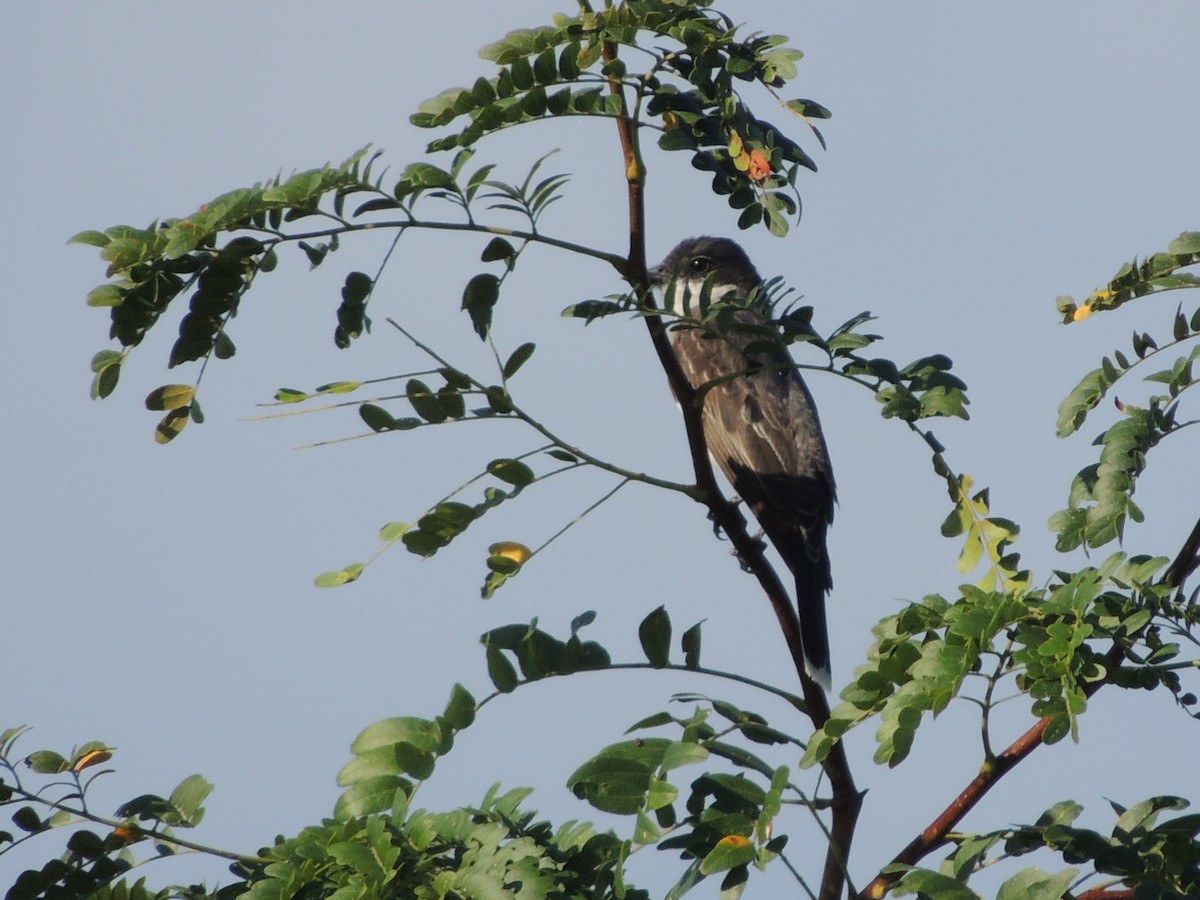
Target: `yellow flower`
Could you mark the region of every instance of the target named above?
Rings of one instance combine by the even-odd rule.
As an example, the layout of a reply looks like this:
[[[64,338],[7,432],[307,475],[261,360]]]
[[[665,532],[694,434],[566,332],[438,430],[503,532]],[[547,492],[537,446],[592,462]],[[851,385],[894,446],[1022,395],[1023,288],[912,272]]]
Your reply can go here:
[[[1090,303],[1084,303],[1084,304],[1076,308],[1072,315],[1073,321],[1080,321],[1091,315],[1092,309]]]

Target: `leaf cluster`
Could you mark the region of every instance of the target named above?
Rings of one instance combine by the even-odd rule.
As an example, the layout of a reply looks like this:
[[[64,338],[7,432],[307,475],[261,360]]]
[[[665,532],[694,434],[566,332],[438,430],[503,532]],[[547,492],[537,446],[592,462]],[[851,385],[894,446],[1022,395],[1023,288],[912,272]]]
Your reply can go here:
[[[69,830],[64,854],[37,868],[28,869],[14,877],[5,900],[31,900],[93,896],[136,900],[151,896],[140,882],[132,886],[109,887],[138,864],[130,848],[145,841],[152,849],[152,858],[173,855],[178,848],[174,830],[196,827],[204,816],[203,804],[213,786],[198,774],[184,779],[167,797],[145,793],[120,805],[111,817],[97,815],[89,809],[88,793],[94,782],[114,770],[97,768],[112,759],[113,749],[94,740],[63,754],[53,750],[37,750],[19,760],[16,755],[16,744],[29,730],[24,726],[5,729],[0,735],[0,807],[18,806],[9,816],[17,831],[0,830],[0,858],[26,842],[59,829]],[[23,775],[24,768],[38,781]]]
[[[1126,521],[1142,522],[1143,512],[1133,499],[1138,478],[1145,468],[1147,454],[1163,440],[1198,420],[1180,418],[1182,395],[1195,384],[1194,363],[1200,353],[1200,344],[1193,343],[1189,351],[1183,346],[1200,338],[1200,308],[1186,313],[1180,303],[1171,319],[1169,332],[1156,336],[1146,331],[1134,331],[1129,354],[1120,350],[1102,358],[1100,366],[1085,375],[1059,406],[1057,433],[1061,438],[1073,434],[1118,383],[1128,385],[1128,376],[1137,373],[1157,391],[1136,402],[1114,397],[1115,406],[1122,417],[1098,435],[1093,443],[1101,448],[1098,460],[1080,470],[1071,484],[1067,507],[1051,517],[1050,528],[1057,533],[1057,549],[1067,551],[1080,547],[1095,548],[1122,537]],[[1095,312],[1112,310],[1134,299],[1172,290],[1200,287],[1200,275],[1178,270],[1200,263],[1200,232],[1187,232],[1172,241],[1164,253],[1155,254],[1140,264],[1125,264],[1105,289],[1098,290],[1080,307],[1069,297],[1059,297],[1059,307],[1066,323],[1081,321]],[[1164,368],[1145,374],[1145,366],[1171,350],[1184,350]]]
[[[1036,868],[1026,868],[1005,881],[996,895],[998,900],[1058,900],[1070,890],[1076,893],[1090,881],[1116,882],[1134,891],[1135,896],[1166,900],[1183,900],[1200,890],[1200,815],[1181,815],[1159,822],[1161,813],[1186,809],[1190,804],[1182,798],[1159,795],[1128,808],[1116,803],[1109,803],[1118,817],[1109,835],[1074,825],[1084,808],[1072,800],[1055,803],[1032,824],[984,834],[955,836],[955,848],[938,869],[908,869],[897,885],[896,894],[978,900],[979,895],[965,885],[968,878],[986,866],[1048,848],[1074,866],[1086,864],[1090,870],[1081,875],[1076,867],[1050,874]]]
[[[495,785],[479,805],[441,814],[409,809],[403,801],[386,813],[330,819],[260,851],[263,861],[233,867],[246,881],[236,895],[254,900],[282,900],[315,896],[434,899],[451,897],[512,897],[521,900],[601,900],[615,896],[612,887],[621,843],[611,834],[596,832],[591,826],[572,822],[556,828],[519,806],[530,792],[523,788],[501,794]],[[630,900],[647,900],[646,892],[626,886],[622,895]]]
[[[803,761],[806,766],[819,762],[848,730],[878,715],[875,761],[895,767],[909,755],[924,714],[938,715],[956,697],[971,699],[982,709],[985,751],[990,754],[989,717],[998,685],[1010,675],[1029,702],[1032,716],[1048,720],[1041,741],[1052,744],[1068,734],[1078,738],[1078,720],[1098,682],[1143,689],[1166,686],[1185,707],[1195,704],[1195,696],[1182,693],[1178,676],[1168,665],[1179,654],[1179,646],[1163,640],[1163,630],[1191,629],[1197,618],[1195,611],[1163,604],[1171,587],[1155,579],[1167,560],[1116,554],[1099,567],[1087,567],[1075,573],[1059,573],[1053,583],[1043,590],[987,591],[965,584],[958,599],[930,595],[876,625],[867,663],[859,667],[826,725],[814,734]],[[981,686],[975,697],[963,690],[969,678]],[[1115,641],[1124,651],[1114,660],[1105,654]]]
[[[800,52],[785,45],[782,35],[743,34],[723,15],[709,11],[709,3],[679,3],[668,0],[644,0],[582,11],[579,16],[556,16],[554,25],[516,30],[481,51],[481,56],[499,66],[494,78],[478,78],[472,86],[450,89],[424,102],[409,121],[421,128],[438,128],[466,119],[457,131],[429,143],[429,152],[471,146],[488,133],[541,119],[574,116],[629,119],[659,131],[661,149],[690,151],[694,168],[712,173],[712,189],[740,213],[738,223],[743,229],[764,222],[773,233],[785,234],[788,217],[800,214],[795,185],[799,168],[816,169],[811,157],[780,129],[753,114],[739,96],[738,83],[757,83],[773,91],[795,77]],[[829,117],[829,111],[814,101],[797,99],[784,102],[783,107],[806,121]],[[617,52],[620,47],[635,48],[652,59],[646,71],[635,74]],[[646,46],[645,33],[651,41],[669,41],[673,47]]]

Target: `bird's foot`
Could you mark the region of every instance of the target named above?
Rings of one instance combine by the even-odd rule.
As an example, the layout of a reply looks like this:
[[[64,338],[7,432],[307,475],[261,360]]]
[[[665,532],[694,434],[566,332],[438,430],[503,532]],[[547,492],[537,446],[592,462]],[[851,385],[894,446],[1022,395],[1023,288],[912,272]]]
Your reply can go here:
[[[753,567],[742,556],[735,548],[731,548],[730,554],[737,558],[740,568],[747,573],[753,573]],[[758,545],[760,552],[766,549],[765,532],[761,530],[752,536],[752,540]]]

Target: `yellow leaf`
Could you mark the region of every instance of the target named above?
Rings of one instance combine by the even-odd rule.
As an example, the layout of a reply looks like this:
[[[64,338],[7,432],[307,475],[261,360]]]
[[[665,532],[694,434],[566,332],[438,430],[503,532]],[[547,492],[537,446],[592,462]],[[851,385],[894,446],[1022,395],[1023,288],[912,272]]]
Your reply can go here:
[[[525,545],[517,542],[504,541],[489,545],[488,552],[490,556],[500,556],[511,560],[519,565],[523,565],[532,555],[532,551]]]
[[[1090,316],[1092,312],[1092,308],[1090,304],[1086,303],[1076,308],[1072,316],[1073,321],[1080,321]]]
[[[717,844],[734,848],[738,848],[746,846],[750,843],[749,839],[741,835],[735,834],[725,836]]]
[[[86,768],[106,762],[113,757],[112,751],[105,749],[96,749],[85,754],[77,760],[75,762],[72,767],[73,771],[78,772]]]

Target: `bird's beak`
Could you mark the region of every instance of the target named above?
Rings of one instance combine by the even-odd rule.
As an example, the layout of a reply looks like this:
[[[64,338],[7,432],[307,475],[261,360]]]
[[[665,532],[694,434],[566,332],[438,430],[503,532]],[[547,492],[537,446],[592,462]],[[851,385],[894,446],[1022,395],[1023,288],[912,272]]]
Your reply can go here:
[[[653,267],[647,269],[647,273],[649,280],[650,287],[660,287],[664,286],[666,280],[662,265]]]

